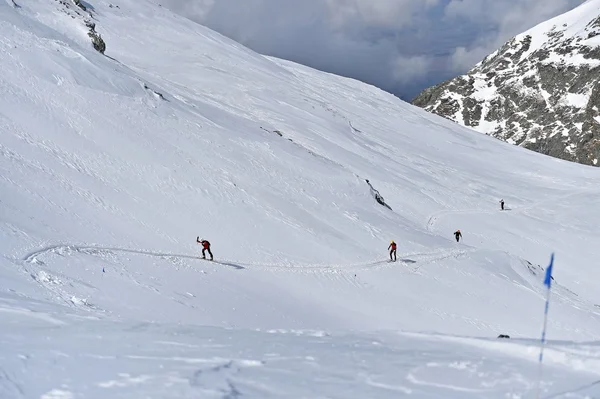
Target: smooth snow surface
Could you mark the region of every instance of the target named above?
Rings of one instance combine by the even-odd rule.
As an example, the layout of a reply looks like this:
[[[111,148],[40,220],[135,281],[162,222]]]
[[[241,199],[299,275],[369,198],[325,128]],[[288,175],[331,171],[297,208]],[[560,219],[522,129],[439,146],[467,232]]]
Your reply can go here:
[[[439,398],[524,398],[534,394],[544,300],[543,271],[553,250],[556,258],[543,389],[545,397],[593,397],[600,394],[600,302],[598,258],[600,171],[546,157],[478,134],[405,103],[373,87],[258,54],[145,0],[86,1],[87,13],[67,1],[11,0],[0,2],[0,360],[0,398]],[[91,20],[107,44],[106,57],[93,50],[84,20]],[[211,240],[215,262],[201,260],[196,236]],[[393,238],[398,244],[398,262],[389,263],[386,249]],[[454,230],[461,229],[465,241],[454,242]],[[507,211],[499,211],[499,198],[506,200]],[[511,340],[496,340],[497,334],[510,334]],[[386,207],[374,200],[383,196]]]

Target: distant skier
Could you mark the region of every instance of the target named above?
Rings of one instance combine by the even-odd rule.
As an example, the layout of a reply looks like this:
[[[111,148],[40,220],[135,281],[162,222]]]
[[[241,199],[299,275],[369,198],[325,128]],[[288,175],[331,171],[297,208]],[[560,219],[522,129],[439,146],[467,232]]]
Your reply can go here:
[[[203,239],[199,239],[199,237],[197,237],[197,243],[203,244],[201,245],[203,246],[202,253],[202,259],[206,259],[205,253],[207,250],[210,257],[211,262],[213,259],[213,255],[210,249],[210,245],[211,245],[209,241]]]
[[[393,239],[388,248],[389,251],[390,249],[390,261],[396,261],[396,250],[397,246]]]
[[[459,242],[460,238],[462,238],[462,235],[460,229],[458,229],[458,230],[454,232],[455,237],[457,242]]]
[[[500,200],[501,210],[504,210],[504,200],[502,199]]]

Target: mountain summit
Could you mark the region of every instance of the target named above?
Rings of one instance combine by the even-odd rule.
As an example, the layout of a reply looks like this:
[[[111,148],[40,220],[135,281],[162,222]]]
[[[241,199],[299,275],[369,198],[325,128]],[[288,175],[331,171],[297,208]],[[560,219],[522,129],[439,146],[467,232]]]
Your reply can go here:
[[[486,134],[535,151],[555,157],[590,165],[600,166],[600,10],[600,0],[589,0],[577,8],[543,23],[513,38],[498,50],[488,56],[465,75],[460,76],[425,90],[413,100],[413,104]]]

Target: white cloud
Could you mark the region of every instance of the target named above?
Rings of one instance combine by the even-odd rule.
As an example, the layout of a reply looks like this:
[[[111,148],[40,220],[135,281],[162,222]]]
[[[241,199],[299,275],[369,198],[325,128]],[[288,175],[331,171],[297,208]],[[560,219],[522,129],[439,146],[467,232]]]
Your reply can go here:
[[[259,52],[288,59],[328,71],[360,79],[407,98],[411,97],[425,87],[464,72],[513,36],[549,18],[581,4],[584,0],[305,0],[163,0],[163,4],[182,14],[242,43]]]
[[[421,79],[427,75],[433,61],[431,58],[423,55],[406,57],[399,55],[393,60],[392,67],[392,75],[395,81],[402,84],[410,82],[416,79]]]
[[[459,47],[455,49],[455,50],[449,58],[449,69],[455,72],[455,74],[459,74],[469,69],[480,61],[486,56],[490,53],[487,47],[480,47],[482,46],[469,49],[463,47]]]

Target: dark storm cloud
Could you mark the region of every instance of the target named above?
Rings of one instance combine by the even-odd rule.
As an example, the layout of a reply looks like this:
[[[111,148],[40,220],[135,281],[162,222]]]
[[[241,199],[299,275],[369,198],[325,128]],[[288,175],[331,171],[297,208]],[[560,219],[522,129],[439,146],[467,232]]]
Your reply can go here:
[[[261,53],[291,60],[323,70],[355,78],[376,85],[405,99],[410,99],[424,88],[464,72],[511,37],[541,22],[581,4],[584,0],[166,0],[165,4],[175,11],[215,30]]]

